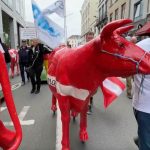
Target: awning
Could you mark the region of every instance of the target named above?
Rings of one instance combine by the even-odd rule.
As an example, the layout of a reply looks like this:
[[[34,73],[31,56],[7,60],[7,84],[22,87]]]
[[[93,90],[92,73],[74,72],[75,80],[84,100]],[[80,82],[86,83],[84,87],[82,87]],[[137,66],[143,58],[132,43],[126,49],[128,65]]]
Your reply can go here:
[[[146,24],[135,33],[135,35],[140,36],[145,36],[149,35],[150,37],[150,22],[147,22]]]

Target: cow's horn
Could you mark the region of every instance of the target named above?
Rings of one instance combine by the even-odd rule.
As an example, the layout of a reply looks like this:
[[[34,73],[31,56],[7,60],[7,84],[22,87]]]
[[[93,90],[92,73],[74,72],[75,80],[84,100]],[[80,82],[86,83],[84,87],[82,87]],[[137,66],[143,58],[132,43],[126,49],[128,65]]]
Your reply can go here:
[[[132,20],[130,19],[122,19],[120,20],[116,20],[109,23],[105,26],[104,27],[102,30],[101,35],[100,34],[101,38],[104,38],[110,36],[113,32],[115,30],[118,28],[130,23],[132,23]]]
[[[114,33],[115,34],[117,34],[122,35],[122,34],[127,32],[133,28],[135,26],[132,25],[128,25],[130,26],[121,27],[115,30]]]

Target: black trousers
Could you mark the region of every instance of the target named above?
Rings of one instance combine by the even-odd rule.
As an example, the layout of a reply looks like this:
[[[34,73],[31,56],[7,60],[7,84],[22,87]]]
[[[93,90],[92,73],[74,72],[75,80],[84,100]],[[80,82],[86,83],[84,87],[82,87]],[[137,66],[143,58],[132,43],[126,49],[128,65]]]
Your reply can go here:
[[[43,65],[40,65],[40,66],[32,68],[33,69],[33,73],[30,75],[32,87],[32,89],[36,90],[40,90],[41,82],[41,77],[40,79],[43,68]],[[37,88],[36,86],[37,84]]]
[[[19,63],[21,75],[22,81],[23,82],[25,83],[25,67],[28,67],[28,64],[26,63]],[[26,71],[27,77],[28,81],[29,79],[29,75]]]

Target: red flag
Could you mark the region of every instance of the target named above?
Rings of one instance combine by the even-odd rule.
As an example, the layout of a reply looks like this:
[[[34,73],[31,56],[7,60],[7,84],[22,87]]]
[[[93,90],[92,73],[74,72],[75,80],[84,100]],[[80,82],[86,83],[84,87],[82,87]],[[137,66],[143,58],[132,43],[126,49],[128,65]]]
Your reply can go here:
[[[104,107],[107,108],[118,96],[122,93],[125,88],[125,85],[119,78],[115,77],[108,77],[110,78],[106,78],[103,82],[103,83],[101,87],[104,97]]]

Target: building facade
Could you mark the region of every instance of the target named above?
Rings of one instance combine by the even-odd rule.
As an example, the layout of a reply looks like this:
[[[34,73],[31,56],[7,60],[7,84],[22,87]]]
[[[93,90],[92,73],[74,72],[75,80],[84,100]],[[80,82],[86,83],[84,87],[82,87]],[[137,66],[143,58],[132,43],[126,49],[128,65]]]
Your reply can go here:
[[[140,28],[146,23],[148,15],[149,8],[149,6],[150,8],[149,3],[150,5],[149,0],[131,0],[130,3],[130,18],[133,20],[135,28],[134,26],[134,29],[132,31],[133,33]]]
[[[98,0],[84,0],[84,2],[81,9],[81,29],[82,43],[85,43],[86,41],[86,33],[87,35],[90,31],[91,32],[95,33],[95,26],[97,22],[98,14]]]
[[[130,17],[130,0],[108,0],[108,21],[110,22],[114,20],[128,18]]]
[[[103,27],[104,26],[107,24],[108,20],[108,12],[107,14],[108,8],[108,0],[99,0],[98,9],[98,21],[96,25],[98,29],[98,32],[100,32],[100,31]]]
[[[147,11],[147,21],[150,21],[150,0],[148,0]]]
[[[67,39],[68,43],[71,47],[76,47],[80,45],[81,41],[81,36],[79,35],[73,35],[71,36]]]
[[[16,48],[20,43],[20,27],[24,27],[25,25],[24,17],[25,15],[25,5],[24,0],[0,0],[0,36],[4,42],[12,48]]]

